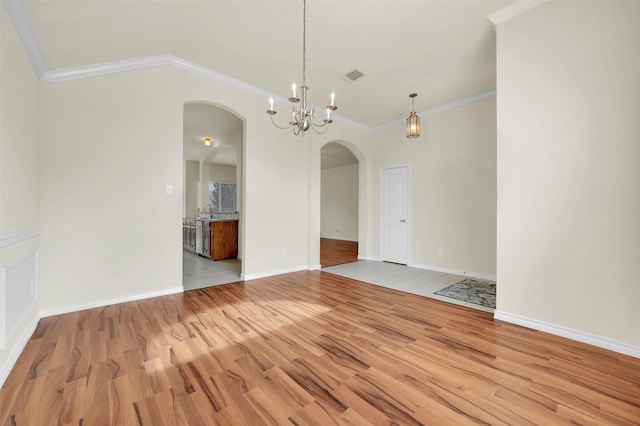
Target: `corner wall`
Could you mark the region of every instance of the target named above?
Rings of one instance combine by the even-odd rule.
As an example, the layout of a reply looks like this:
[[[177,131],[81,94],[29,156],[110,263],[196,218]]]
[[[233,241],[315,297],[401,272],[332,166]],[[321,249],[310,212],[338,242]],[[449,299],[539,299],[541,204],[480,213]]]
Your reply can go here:
[[[640,49],[640,2],[547,2],[497,27],[498,119],[498,225],[497,232],[498,266],[497,318],[552,332],[640,356],[640,310],[637,305],[640,295],[640,186],[640,119]]]
[[[4,2],[0,2],[0,263],[3,275],[0,285],[0,328],[0,334],[7,333],[0,343],[0,385],[2,385],[35,327],[38,319],[38,259],[40,227],[38,209],[38,149],[38,80],[5,7]]]

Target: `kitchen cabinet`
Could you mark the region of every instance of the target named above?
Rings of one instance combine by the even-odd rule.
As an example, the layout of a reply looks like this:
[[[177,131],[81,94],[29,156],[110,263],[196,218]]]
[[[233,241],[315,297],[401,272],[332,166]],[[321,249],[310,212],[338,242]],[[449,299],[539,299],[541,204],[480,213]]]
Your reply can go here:
[[[211,222],[210,255],[215,260],[232,259],[237,258],[238,252],[238,220],[217,220]]]
[[[233,259],[238,257],[238,219],[221,220],[183,219],[183,248],[187,250],[208,258],[215,260]]]
[[[190,251],[196,251],[196,231],[195,220],[187,219],[183,219],[183,248]]]

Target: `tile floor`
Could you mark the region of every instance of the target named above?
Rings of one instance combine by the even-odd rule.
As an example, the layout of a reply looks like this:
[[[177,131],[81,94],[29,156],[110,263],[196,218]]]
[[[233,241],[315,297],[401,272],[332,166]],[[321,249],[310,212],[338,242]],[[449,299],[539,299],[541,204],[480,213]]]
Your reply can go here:
[[[185,291],[240,281],[241,269],[241,261],[238,259],[234,259],[215,261],[201,257],[194,253],[183,250],[183,286]]]
[[[489,312],[494,312],[494,309],[434,294],[437,291],[447,287],[469,277],[409,267],[397,264],[375,261],[359,261],[351,263],[322,268],[323,271],[369,283],[389,288]],[[183,286],[185,291],[240,281],[241,267],[241,261],[237,259],[214,261],[199,256],[183,249]]]
[[[402,265],[377,261],[360,261],[325,268],[321,270],[334,274],[381,286],[427,297],[484,311],[493,313],[494,309],[434,294],[437,291],[470,277],[444,273],[409,267]]]

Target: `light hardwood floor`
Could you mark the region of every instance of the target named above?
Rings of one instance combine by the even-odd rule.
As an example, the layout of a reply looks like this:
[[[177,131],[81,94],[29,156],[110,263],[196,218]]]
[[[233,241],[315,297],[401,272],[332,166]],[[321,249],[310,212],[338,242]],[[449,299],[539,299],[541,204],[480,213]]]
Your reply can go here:
[[[323,268],[358,261],[357,257],[358,253],[358,241],[335,240],[337,239],[320,238],[320,263]]]
[[[45,318],[41,322],[0,392],[0,425],[82,424],[157,425],[279,425],[463,424],[638,424],[640,417],[640,360],[554,336],[494,320],[491,314],[318,271],[305,271]]]

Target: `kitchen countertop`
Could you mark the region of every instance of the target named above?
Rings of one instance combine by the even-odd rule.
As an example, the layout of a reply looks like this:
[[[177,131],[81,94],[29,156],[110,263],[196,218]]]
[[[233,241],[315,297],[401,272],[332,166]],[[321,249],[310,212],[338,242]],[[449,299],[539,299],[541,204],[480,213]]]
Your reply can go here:
[[[240,220],[238,219],[229,218],[227,219],[211,219],[203,218],[200,218],[196,219],[191,219],[189,220],[193,220],[205,222],[236,222]]]

